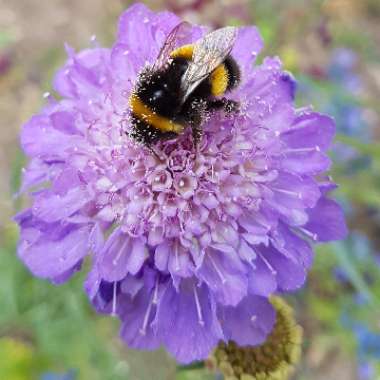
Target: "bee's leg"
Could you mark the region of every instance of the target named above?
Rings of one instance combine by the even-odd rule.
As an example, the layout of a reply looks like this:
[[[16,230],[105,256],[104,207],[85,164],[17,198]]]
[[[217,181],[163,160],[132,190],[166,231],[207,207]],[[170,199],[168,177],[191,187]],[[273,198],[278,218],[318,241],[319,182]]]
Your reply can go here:
[[[219,110],[223,109],[226,114],[235,113],[239,111],[239,103],[233,100],[222,97],[224,98],[209,100],[207,103],[207,110],[210,111],[215,110]]]
[[[201,140],[203,133],[201,126],[204,120],[204,118],[207,108],[207,102],[197,100],[191,103],[190,110],[189,125],[191,125],[193,142],[195,150],[196,151]]]
[[[195,125],[196,124],[192,125],[192,136],[195,150],[197,151],[197,149],[201,140],[203,133],[202,129],[200,125],[201,124]]]

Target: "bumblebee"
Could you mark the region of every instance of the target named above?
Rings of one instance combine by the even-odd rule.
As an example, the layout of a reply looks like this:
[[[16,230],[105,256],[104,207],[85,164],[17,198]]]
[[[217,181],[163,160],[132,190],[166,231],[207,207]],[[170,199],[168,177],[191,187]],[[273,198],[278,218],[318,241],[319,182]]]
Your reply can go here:
[[[207,114],[216,110],[223,110],[228,113],[238,109],[238,104],[234,101],[221,96],[232,90],[239,84],[240,78],[239,66],[230,54],[236,39],[237,29],[233,27],[227,27],[219,29],[208,34],[193,44],[180,45],[189,33],[191,28],[187,22],[181,22],[169,33],[154,65],[143,70],[138,77],[135,87],[129,100],[131,115],[131,123],[132,127],[129,133],[130,137],[148,147],[162,140],[173,139],[182,133],[187,127],[191,127],[194,146],[197,147],[202,135],[202,124]]]

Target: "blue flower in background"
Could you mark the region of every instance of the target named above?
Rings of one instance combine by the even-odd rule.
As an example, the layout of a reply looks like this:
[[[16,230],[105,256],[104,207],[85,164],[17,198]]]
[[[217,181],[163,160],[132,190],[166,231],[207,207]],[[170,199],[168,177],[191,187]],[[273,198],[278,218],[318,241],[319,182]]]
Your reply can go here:
[[[376,318],[371,311],[369,315],[364,316],[363,310],[370,310],[369,306],[373,300],[373,294],[366,291],[371,288],[376,288],[376,282],[380,272],[380,267],[377,262],[375,252],[370,240],[365,236],[354,231],[345,242],[345,252],[349,258],[352,267],[356,272],[354,276],[359,275],[366,288],[360,289],[363,285],[358,286],[357,279],[353,278],[353,274],[346,271],[347,268],[336,267],[334,271],[338,280],[343,283],[351,282],[354,288],[358,289],[343,307],[344,311],[341,320],[344,327],[351,331],[355,338],[356,344],[356,353],[358,365],[358,378],[361,380],[374,380],[377,372],[375,363],[380,362],[380,330],[370,326],[376,326]]]
[[[360,97],[363,87],[362,81],[360,77],[356,72],[358,61],[356,53],[348,49],[340,48],[334,50],[331,54],[330,62],[324,72],[324,80],[318,80],[308,77],[301,77],[299,84],[299,99],[302,100],[302,105],[314,104],[317,111],[325,112],[331,115],[335,120],[337,129],[337,133],[357,138],[360,142],[370,142],[372,135],[371,129],[365,118],[364,110],[360,103]],[[346,145],[336,143],[332,153],[336,162],[344,165],[349,173],[368,167],[370,161],[369,157],[361,156],[352,148]]]
[[[346,303],[344,307],[346,318],[343,322],[353,329],[354,323],[358,319],[358,315],[361,310],[367,310],[371,303],[377,298],[375,290],[380,285],[380,264],[378,258],[378,253],[369,238],[361,233],[356,231],[352,231],[347,239],[342,243],[343,251],[347,259],[342,262],[332,270],[337,280],[344,285],[350,283],[352,287],[352,296],[348,304]],[[368,317],[372,319],[374,316],[372,312]]]
[[[340,84],[347,90],[351,91],[353,93],[358,94],[362,89],[362,83],[360,77],[355,73],[355,69],[358,63],[358,59],[356,53],[350,49],[342,48],[338,48],[333,51],[331,56],[331,60],[329,65],[327,68],[327,73],[328,79]]]
[[[375,378],[376,368],[375,370],[374,362],[380,362],[380,332],[375,332],[369,329],[366,325],[362,324],[358,324],[354,327],[354,331],[357,341],[358,369],[358,375],[361,380],[370,380]]]
[[[375,373],[375,369],[372,363],[370,363],[366,361],[359,363],[358,368],[358,375],[360,380],[370,380],[374,379]]]
[[[375,363],[380,362],[380,330],[376,331],[368,326],[365,322],[355,318],[352,315],[352,306],[346,310],[342,316],[342,324],[354,333],[355,338],[358,367],[358,378],[361,380],[371,380],[375,379],[376,369]]]
[[[363,356],[364,357],[370,357],[377,360],[380,360],[380,331],[376,332],[370,329],[366,325],[362,324],[356,324],[354,327],[354,332],[357,338],[358,345],[359,357]]]
[[[72,369],[65,373],[61,373],[47,372],[41,375],[40,380],[76,380],[77,378],[77,371]]]

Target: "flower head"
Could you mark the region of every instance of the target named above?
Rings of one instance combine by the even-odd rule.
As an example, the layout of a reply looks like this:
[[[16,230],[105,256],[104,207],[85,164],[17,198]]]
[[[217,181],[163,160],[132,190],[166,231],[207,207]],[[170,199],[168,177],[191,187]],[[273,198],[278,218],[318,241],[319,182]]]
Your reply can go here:
[[[121,16],[117,40],[111,49],[93,48],[77,53],[68,47],[68,61],[55,77],[54,88],[62,98],[49,97],[46,107],[23,126],[21,137],[22,147],[31,160],[24,174],[22,190],[32,187],[33,206],[16,216],[21,232],[18,254],[33,274],[57,283],[65,281],[80,268],[85,257],[90,255],[92,267],[85,284],[86,292],[97,311],[118,316],[122,320],[121,336],[132,348],[153,349],[163,345],[182,363],[205,358],[220,340],[233,341],[240,345],[256,345],[264,341],[274,325],[275,313],[267,298],[276,291],[292,291],[302,286],[312,261],[312,241],[326,241],[342,238],[346,230],[340,207],[326,196],[333,184],[322,176],[331,164],[326,153],[334,133],[334,122],[329,118],[306,109],[296,110],[293,105],[295,86],[293,78],[282,70],[279,58],[266,58],[261,66],[252,67],[263,44],[256,27],[241,27],[231,54],[241,67],[242,83],[230,96],[241,105],[239,115],[225,117],[222,112],[213,113],[202,127],[204,134],[196,155],[188,131],[173,140],[159,143],[155,148],[160,154],[160,159],[128,138],[128,99],[139,74],[145,66],[153,64],[167,35],[180,21],[175,15],[165,12],[155,14],[140,3],[131,7]],[[189,42],[198,40],[205,30],[194,25]]]
[[[244,347],[240,347],[233,342],[221,343],[218,346],[209,362],[210,367],[219,369],[225,376],[226,380],[284,380],[288,379],[300,357],[300,348],[302,340],[302,328],[295,323],[292,309],[280,297],[273,297],[271,301],[276,310],[276,323],[271,333],[263,344],[255,347],[250,346]]]

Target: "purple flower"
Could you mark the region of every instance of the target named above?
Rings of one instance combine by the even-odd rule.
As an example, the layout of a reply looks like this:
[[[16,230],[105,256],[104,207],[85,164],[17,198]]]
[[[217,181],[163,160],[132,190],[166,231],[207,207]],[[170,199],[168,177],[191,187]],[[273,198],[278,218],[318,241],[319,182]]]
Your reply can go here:
[[[274,312],[267,298],[274,292],[294,291],[302,286],[312,261],[312,241],[326,241],[344,238],[346,229],[340,207],[326,195],[334,186],[322,176],[331,164],[326,152],[334,135],[334,123],[330,118],[308,110],[296,110],[293,105],[294,81],[290,75],[283,72],[279,58],[266,58],[261,66],[253,67],[255,59],[262,47],[262,41],[256,27],[241,27],[232,54],[242,69],[242,84],[230,96],[241,104],[241,114],[231,117],[217,112],[203,125],[204,133],[198,152],[195,156],[189,132],[155,147],[163,158],[160,162],[145,148],[130,141],[125,132],[128,127],[128,97],[139,73],[145,65],[153,63],[166,36],[181,21],[173,14],[165,12],[154,14],[142,4],[131,6],[121,17],[116,43],[111,49],[94,48],[77,53],[67,47],[68,61],[55,77],[54,87],[61,97],[59,101],[51,97],[42,111],[23,126],[20,143],[31,161],[24,174],[22,190],[32,188],[33,206],[15,217],[21,228],[18,255],[35,275],[59,283],[66,280],[78,269],[86,256],[90,256],[92,265],[85,284],[86,292],[97,311],[118,316],[122,321],[121,336],[130,347],[153,350],[163,344],[181,363],[205,358],[220,340],[253,345],[262,343],[274,325]],[[198,40],[204,29],[194,26],[192,40]]]

